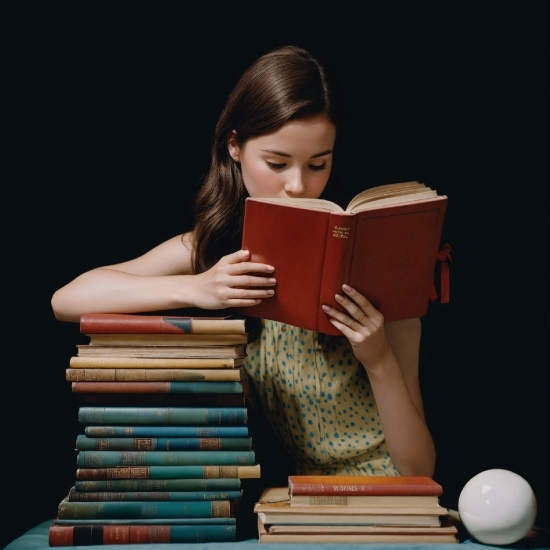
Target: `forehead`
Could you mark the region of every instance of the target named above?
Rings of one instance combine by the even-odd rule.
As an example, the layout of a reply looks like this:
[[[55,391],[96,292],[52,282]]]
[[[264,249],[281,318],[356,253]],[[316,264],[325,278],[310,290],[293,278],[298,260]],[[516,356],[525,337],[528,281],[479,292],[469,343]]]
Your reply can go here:
[[[311,150],[311,154],[315,154],[321,151],[333,148],[336,132],[336,128],[326,115],[317,115],[317,116],[304,119],[297,119],[288,122],[274,132],[257,137],[249,139],[246,144],[254,148],[262,149],[274,149],[290,153],[289,149]]]

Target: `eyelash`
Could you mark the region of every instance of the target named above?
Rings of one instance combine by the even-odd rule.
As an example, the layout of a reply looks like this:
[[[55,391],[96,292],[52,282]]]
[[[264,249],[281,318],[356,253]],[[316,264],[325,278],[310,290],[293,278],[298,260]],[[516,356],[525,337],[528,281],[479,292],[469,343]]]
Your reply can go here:
[[[275,170],[279,170],[283,169],[286,165],[285,163],[281,163],[279,164],[266,161],[266,163],[271,169]],[[325,169],[326,169],[326,161],[325,163],[324,161],[322,165],[309,165],[308,167],[313,171],[321,171]]]

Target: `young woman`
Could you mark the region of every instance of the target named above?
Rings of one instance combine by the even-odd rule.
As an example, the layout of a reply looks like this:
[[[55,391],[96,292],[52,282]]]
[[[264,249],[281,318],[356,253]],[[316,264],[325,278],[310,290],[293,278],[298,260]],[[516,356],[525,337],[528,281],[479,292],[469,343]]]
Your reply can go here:
[[[237,82],[216,125],[211,152],[211,165],[195,200],[195,223],[192,231],[172,238],[133,260],[89,270],[55,292],[51,302],[57,320],[76,322],[86,312],[148,312],[191,307],[209,310],[248,306],[270,299],[276,291],[276,267],[249,261],[249,251],[239,250],[245,197],[320,197],[327,185],[332,167],[337,129],[337,115],[325,71],[319,62],[303,49],[289,46],[274,50],[256,60]],[[329,337],[269,320],[262,321],[260,335],[248,345],[245,369],[272,426],[295,463],[295,473],[402,475],[434,475],[435,447],[426,424],[418,376],[421,327],[419,318],[384,324],[384,317],[358,292],[345,284],[336,298],[348,313],[323,305],[323,311],[341,332],[343,337]],[[273,246],[285,246],[274,239]]]

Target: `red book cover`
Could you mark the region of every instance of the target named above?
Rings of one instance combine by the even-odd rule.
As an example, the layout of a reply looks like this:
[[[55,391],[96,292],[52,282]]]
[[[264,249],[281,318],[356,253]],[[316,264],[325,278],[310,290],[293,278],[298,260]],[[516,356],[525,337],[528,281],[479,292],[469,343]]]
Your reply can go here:
[[[391,495],[402,496],[415,495],[438,496],[443,493],[443,487],[431,478],[424,476],[313,476],[304,476],[288,476],[288,483],[290,495],[340,495],[344,496],[361,495]]]
[[[335,212],[290,202],[272,202],[268,200],[247,198],[245,208],[242,248],[251,251],[251,261],[274,265],[277,283],[274,296],[255,306],[234,310],[241,314],[274,320],[311,330],[336,335],[341,334],[330,322],[328,316],[320,309],[324,303],[343,310],[333,296],[342,292],[342,284],[347,283],[367,297],[384,316],[387,322],[426,315],[430,299],[447,201],[447,196],[432,196],[426,198],[393,204],[372,205],[364,210]]]
[[[83,315],[80,320],[80,332],[84,334],[107,334],[111,333],[128,334],[184,334],[233,333],[246,334],[245,320],[227,317],[189,317],[108,313],[89,313]]]

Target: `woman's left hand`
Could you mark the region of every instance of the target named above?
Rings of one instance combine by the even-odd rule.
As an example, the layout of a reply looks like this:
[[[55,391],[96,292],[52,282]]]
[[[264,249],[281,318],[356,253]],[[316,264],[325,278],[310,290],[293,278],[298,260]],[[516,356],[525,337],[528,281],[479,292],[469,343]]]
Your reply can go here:
[[[333,325],[341,331],[343,335],[347,337],[351,344],[354,354],[367,370],[380,364],[385,354],[392,351],[384,329],[384,317],[363,295],[348,285],[343,285],[343,295],[336,294],[335,298],[346,310],[347,314],[327,305],[322,306],[323,311],[328,314]]]

